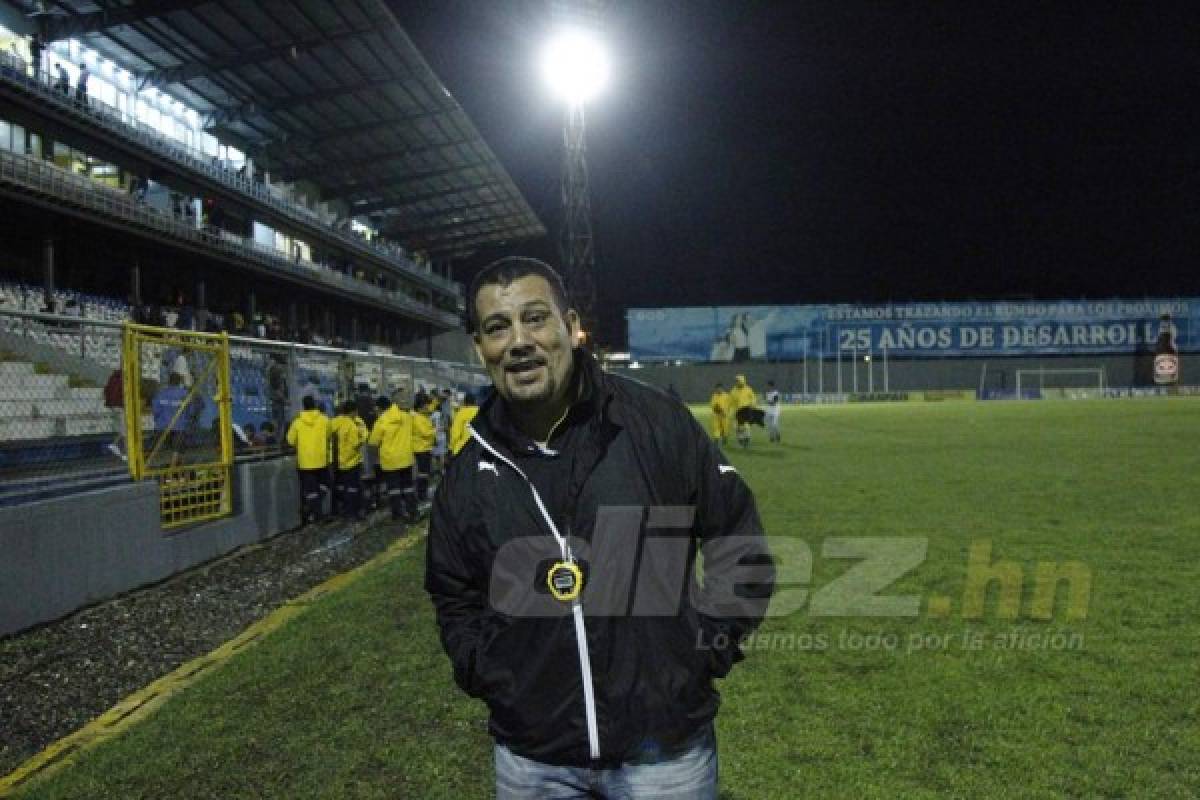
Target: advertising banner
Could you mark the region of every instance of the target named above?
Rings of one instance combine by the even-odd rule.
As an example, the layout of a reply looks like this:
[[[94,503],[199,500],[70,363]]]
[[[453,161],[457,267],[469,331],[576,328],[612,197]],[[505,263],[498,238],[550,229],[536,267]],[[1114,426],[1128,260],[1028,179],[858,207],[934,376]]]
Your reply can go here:
[[[1161,315],[1170,314],[1169,328],[1179,352],[1200,352],[1200,324],[1194,324],[1193,315],[1200,318],[1200,297],[1132,300],[1080,300],[1012,302],[940,302],[875,305],[809,305],[630,309],[627,313],[628,336],[631,358],[638,360],[680,360],[728,362],[814,358],[884,353],[896,357],[1075,355],[1152,353],[1162,329]]]

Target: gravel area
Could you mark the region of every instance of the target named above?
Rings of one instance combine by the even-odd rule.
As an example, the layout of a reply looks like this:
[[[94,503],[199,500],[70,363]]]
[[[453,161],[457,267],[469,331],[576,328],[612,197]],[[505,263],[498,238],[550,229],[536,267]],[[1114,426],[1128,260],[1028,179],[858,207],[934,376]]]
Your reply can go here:
[[[304,527],[253,545],[144,589],[140,589],[24,633],[0,639],[0,775],[7,774],[49,744],[83,726],[128,695],[239,634],[245,627],[321,582],[373,558],[406,532],[405,526],[391,521],[383,511],[365,523],[328,522]]]

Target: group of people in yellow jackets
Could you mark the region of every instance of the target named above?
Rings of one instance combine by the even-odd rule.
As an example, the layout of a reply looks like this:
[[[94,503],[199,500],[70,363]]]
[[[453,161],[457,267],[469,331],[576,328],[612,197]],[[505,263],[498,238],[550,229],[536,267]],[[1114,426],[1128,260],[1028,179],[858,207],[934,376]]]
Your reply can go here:
[[[757,407],[757,397],[753,388],[748,384],[744,375],[737,375],[733,387],[727,392],[722,383],[718,382],[715,387],[710,399],[710,406],[712,413],[712,435],[722,446],[726,445],[728,435],[731,429],[735,429],[737,442],[745,448],[750,444],[749,422],[739,418],[738,412],[744,409],[752,409]]]
[[[414,523],[419,517],[419,503],[427,499],[430,483],[447,452],[455,454],[464,446],[469,435],[467,426],[478,410],[469,392],[459,407],[450,412],[448,397],[418,391],[410,411],[404,407],[404,389],[397,389],[390,398],[381,396],[374,402],[378,412],[370,427],[363,418],[358,404],[352,399],[339,404],[334,419],[327,417],[310,394],[303,398],[303,410],[291,423],[285,441],[295,449],[303,503],[302,513],[305,523],[321,519],[324,496],[329,490],[330,468],[332,464],[334,495],[346,517],[362,519],[366,512],[362,476],[366,447],[377,449],[376,470],[369,485],[384,485],[392,518]],[[452,422],[444,418],[452,412]]]

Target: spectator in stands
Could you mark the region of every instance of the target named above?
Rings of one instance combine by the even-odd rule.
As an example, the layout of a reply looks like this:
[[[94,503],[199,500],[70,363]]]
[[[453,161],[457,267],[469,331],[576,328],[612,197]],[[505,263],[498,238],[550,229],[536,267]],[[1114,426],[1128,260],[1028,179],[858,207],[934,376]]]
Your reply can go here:
[[[149,183],[148,179],[135,175],[130,180],[129,188],[131,196],[139,203],[145,203]]]
[[[376,408],[369,385],[365,383],[359,383],[356,388],[356,396],[355,398],[357,415],[362,419],[369,429],[372,428],[377,417]]]
[[[44,48],[45,44],[40,32],[35,32],[31,39],[30,48],[34,79],[40,81]]]
[[[119,367],[110,374],[104,389],[104,401],[111,417],[114,434],[114,440],[106,447],[110,452],[123,460],[127,460],[125,443],[126,423],[124,409],[123,370]]]
[[[179,307],[175,323],[176,329],[189,331],[194,329],[194,310],[192,306],[185,303]]]
[[[414,522],[418,519],[418,509],[412,475],[414,460],[412,445],[413,415],[402,408],[404,389],[397,389],[390,399],[381,396],[376,403],[381,412],[370,434],[369,444],[378,448],[380,469],[386,484],[392,519]]]
[[[160,327],[166,327],[166,321],[162,308],[155,304],[148,304],[143,306],[141,311],[142,323],[149,326]]]
[[[86,64],[81,62],[75,92],[75,100],[77,104],[86,106],[88,103],[88,84],[90,76],[89,70]]]
[[[182,385],[186,387],[190,387],[194,381],[190,366],[186,352],[181,349],[172,349],[165,351],[164,355],[170,358],[169,376],[178,376]]]
[[[257,437],[256,444],[263,447],[273,447],[278,445],[278,441],[276,435],[276,426],[274,422],[268,420],[264,422]]]
[[[451,456],[456,455],[468,441],[470,437],[468,426],[475,417],[479,410],[473,394],[469,391],[464,393],[462,405],[454,412],[449,444]]]
[[[436,408],[437,401],[421,390],[414,399],[412,418],[412,446],[415,462],[416,496],[419,504],[429,500],[429,490],[432,473],[433,450],[436,439],[435,427],[432,416]]]
[[[169,376],[167,386],[160,389],[153,395],[152,410],[156,430],[160,437],[165,437],[166,452],[170,453],[170,465],[178,462],[181,453],[187,446],[188,433],[197,420],[199,412],[203,410],[201,404],[192,404],[191,408],[180,412],[189,394],[179,374],[173,373]]]
[[[159,431],[167,430],[171,425],[172,420],[185,399],[188,393],[180,375],[176,373],[171,373],[168,378],[167,386],[161,389],[155,394],[152,405],[155,427]]]
[[[361,518],[365,516],[361,504],[361,477],[362,451],[368,440],[368,430],[363,420],[357,416],[357,406],[354,400],[348,400],[339,405],[339,411],[331,426],[335,455],[335,497],[340,501],[342,512],[347,518]]]
[[[55,83],[54,88],[65,96],[69,96],[70,91],[69,80],[69,76],[62,63],[55,64],[57,78]]]
[[[329,483],[328,470],[328,454],[330,438],[330,421],[317,407],[316,399],[311,395],[305,395],[302,401],[303,410],[292,423],[287,432],[287,444],[297,450],[297,469],[300,480],[303,504],[302,517],[305,524],[319,521],[322,513],[323,495],[328,492]]]

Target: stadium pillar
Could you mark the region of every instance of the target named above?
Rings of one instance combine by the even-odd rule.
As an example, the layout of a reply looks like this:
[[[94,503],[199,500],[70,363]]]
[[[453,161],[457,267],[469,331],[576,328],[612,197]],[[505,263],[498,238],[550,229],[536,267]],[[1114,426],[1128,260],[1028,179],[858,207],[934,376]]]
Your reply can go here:
[[[252,324],[256,311],[256,297],[255,292],[251,291],[247,293],[246,308],[247,313],[246,317],[248,324]]]
[[[194,307],[197,309],[207,309],[206,285],[204,280],[198,280],[195,289],[195,300]]]
[[[357,315],[351,315],[350,320],[350,346],[352,349],[357,347],[360,340],[359,337],[359,323]]]
[[[130,270],[130,282],[129,295],[132,304],[136,307],[140,307],[142,303],[140,261],[135,260]]]
[[[299,314],[297,304],[295,301],[290,301],[288,305],[288,326],[289,330],[294,331],[298,330],[299,326]]]
[[[55,288],[54,272],[55,268],[55,244],[53,238],[48,237],[44,240],[43,249],[43,268],[44,302],[47,307],[53,308],[53,296]]]
[[[426,353],[426,358],[432,360],[433,358],[433,334],[432,327],[428,322],[425,325]]]

